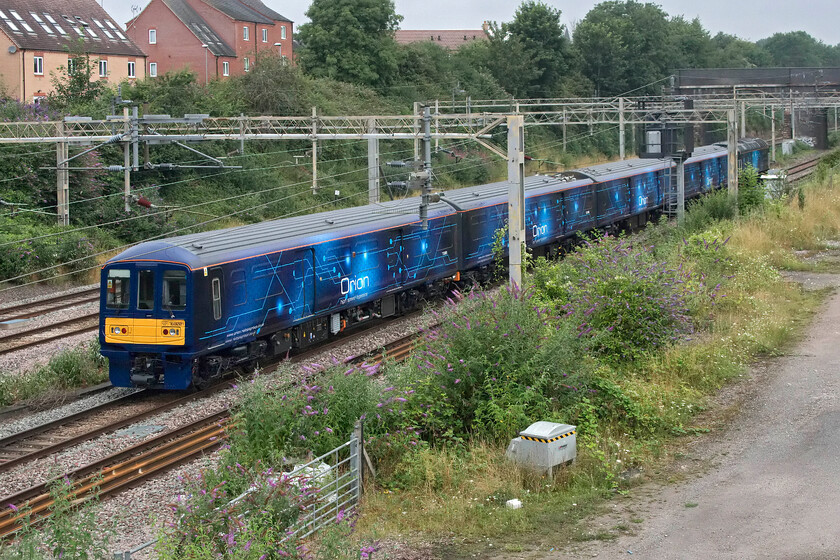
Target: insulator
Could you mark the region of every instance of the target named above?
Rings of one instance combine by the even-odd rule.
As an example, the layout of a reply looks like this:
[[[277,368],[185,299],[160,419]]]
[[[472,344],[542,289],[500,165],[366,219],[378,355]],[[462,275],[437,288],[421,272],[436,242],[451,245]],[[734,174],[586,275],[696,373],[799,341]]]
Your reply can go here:
[[[118,165],[112,165],[107,167],[108,171],[113,172],[125,171],[125,167]]]
[[[139,205],[146,208],[152,208],[152,202],[142,196],[139,196],[136,201],[138,205]]]

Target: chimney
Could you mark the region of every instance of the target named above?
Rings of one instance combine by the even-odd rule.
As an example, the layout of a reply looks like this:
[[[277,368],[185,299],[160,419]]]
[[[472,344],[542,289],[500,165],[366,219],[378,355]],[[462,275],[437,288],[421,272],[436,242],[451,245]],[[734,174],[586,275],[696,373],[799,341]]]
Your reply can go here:
[[[485,34],[488,34],[489,32],[490,26],[489,22],[485,20],[483,23],[482,28]]]

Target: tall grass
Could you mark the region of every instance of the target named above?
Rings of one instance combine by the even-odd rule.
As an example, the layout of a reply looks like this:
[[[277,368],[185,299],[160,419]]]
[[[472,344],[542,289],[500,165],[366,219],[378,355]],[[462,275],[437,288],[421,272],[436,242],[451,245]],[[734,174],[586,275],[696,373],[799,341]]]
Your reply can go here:
[[[106,381],[108,377],[107,359],[100,355],[98,340],[74,348],[62,351],[51,358],[48,363],[31,372],[0,372],[0,406],[5,406],[24,401],[30,401],[34,404],[44,404],[64,398],[69,390],[85,387]]]

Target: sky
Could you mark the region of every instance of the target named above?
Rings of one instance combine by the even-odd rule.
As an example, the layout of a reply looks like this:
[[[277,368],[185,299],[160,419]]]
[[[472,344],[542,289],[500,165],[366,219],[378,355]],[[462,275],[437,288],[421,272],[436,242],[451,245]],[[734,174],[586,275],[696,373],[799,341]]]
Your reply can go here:
[[[754,41],[767,37],[775,33],[802,30],[830,45],[840,44],[840,2],[833,0],[661,0],[656,2],[670,15],[682,15],[689,19],[699,17],[704,27],[714,34],[721,31]],[[522,2],[515,0],[395,0],[397,12],[405,17],[400,28],[407,29],[480,29],[484,20],[502,22],[512,20],[516,9]],[[587,12],[599,2],[584,0],[544,0],[548,5],[561,10],[564,24],[571,25],[584,18]],[[298,24],[308,21],[304,14],[310,4],[310,0],[262,0],[266,5]],[[98,0],[117,22],[123,25],[132,17],[132,8],[141,9],[148,4],[147,0]]]

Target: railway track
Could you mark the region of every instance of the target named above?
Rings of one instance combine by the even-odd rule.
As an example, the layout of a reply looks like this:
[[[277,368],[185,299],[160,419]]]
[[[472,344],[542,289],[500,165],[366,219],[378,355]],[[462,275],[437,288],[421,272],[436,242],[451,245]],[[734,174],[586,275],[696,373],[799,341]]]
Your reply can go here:
[[[90,313],[67,320],[29,329],[22,330],[0,337],[0,355],[2,355],[49,342],[60,340],[72,336],[97,331],[99,323],[98,313]]]
[[[158,393],[142,391],[125,396],[94,407],[17,433],[0,440],[0,472],[4,472],[14,467],[32,460],[51,455],[68,448],[141,421],[189,402],[210,396],[228,387],[224,382],[202,391],[184,396],[178,393]]]
[[[228,438],[227,429],[231,421],[227,412],[220,412],[205,417],[184,427],[173,430],[67,474],[71,486],[69,499],[75,504],[79,505],[95,498],[107,497],[134,486],[155,475],[191,460],[200,455],[217,448]],[[27,518],[34,524],[49,517],[53,499],[49,489],[65,477],[59,477],[5,498],[2,504],[16,506],[0,509],[0,538],[12,535],[20,529]]]
[[[821,157],[817,157],[790,167],[785,170],[788,182],[794,182],[803,179],[812,174],[815,169],[821,160]]]
[[[95,302],[99,300],[99,287],[93,287],[75,293],[52,297],[28,303],[11,306],[0,309],[0,323],[8,323],[16,321],[20,321],[42,315],[47,313],[66,309],[81,305]]]
[[[221,411],[100,460],[65,475],[72,483],[70,499],[78,505],[97,497],[106,497],[140,484],[145,480],[191,460],[204,453],[217,449],[228,437],[228,430],[232,424],[229,411]],[[10,504],[16,507],[0,510],[0,539],[19,531],[27,516],[33,523],[48,518],[53,501],[49,490],[62,476],[1,499],[0,504]],[[388,344],[382,349],[355,357],[351,361],[375,364],[387,360],[404,360],[410,355],[422,338],[415,334]],[[364,330],[353,333],[337,342],[345,343],[368,333]],[[296,356],[294,361],[300,361],[326,348],[322,347]],[[55,452],[54,448],[38,451],[40,457]],[[126,425],[138,421],[136,416],[122,421]],[[173,408],[183,403],[174,401],[164,406]],[[102,429],[102,433],[116,429],[114,424]],[[79,442],[58,444],[67,447]],[[159,410],[143,414],[150,416]],[[0,457],[4,450],[0,446]],[[5,467],[0,463],[0,471]],[[191,395],[183,399],[195,397]]]

